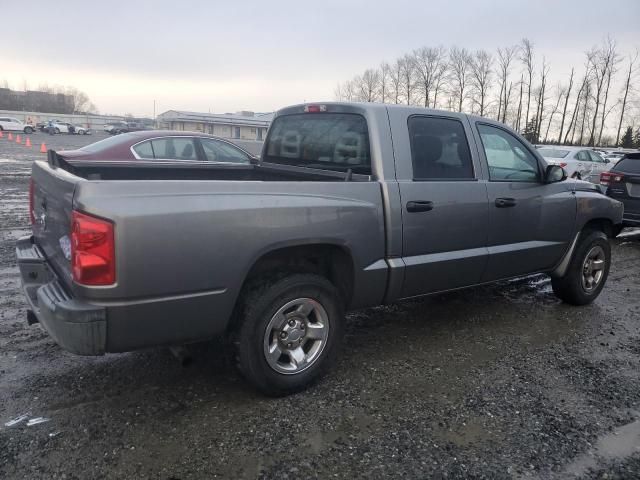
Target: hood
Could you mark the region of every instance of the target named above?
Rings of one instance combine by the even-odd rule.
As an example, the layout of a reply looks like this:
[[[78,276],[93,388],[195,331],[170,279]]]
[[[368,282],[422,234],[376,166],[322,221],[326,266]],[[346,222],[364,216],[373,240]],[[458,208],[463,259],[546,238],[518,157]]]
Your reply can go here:
[[[588,191],[593,192],[604,193],[600,185],[592,183],[587,181],[569,178],[565,180],[570,186],[573,191]]]

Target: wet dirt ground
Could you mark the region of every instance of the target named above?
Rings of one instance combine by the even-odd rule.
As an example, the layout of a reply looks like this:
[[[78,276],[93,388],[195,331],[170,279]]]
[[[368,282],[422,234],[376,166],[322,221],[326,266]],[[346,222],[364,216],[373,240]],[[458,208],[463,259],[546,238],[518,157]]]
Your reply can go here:
[[[595,303],[582,309],[564,305],[552,295],[549,281],[543,275],[350,314],[341,361],[330,375],[306,392],[283,399],[266,399],[249,389],[233,368],[228,349],[219,341],[192,347],[195,362],[185,369],[164,349],[92,358],[66,354],[37,326],[28,327],[14,256],[14,240],[26,233],[28,177],[31,161],[44,155],[0,139],[0,479],[53,479],[350,478],[612,478],[625,479],[640,478],[640,232],[627,231],[613,242],[613,264],[607,286]],[[31,140],[58,149],[91,142],[99,138],[38,135]],[[50,420],[28,427],[27,420],[42,416]],[[29,417],[11,427],[4,424],[25,413]]]

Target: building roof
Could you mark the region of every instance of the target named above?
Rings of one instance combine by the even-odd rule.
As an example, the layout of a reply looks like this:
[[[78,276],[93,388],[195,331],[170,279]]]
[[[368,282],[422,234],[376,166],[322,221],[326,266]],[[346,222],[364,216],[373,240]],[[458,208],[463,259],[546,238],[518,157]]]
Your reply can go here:
[[[240,125],[256,127],[268,127],[273,117],[274,113],[260,113],[249,116],[238,114],[232,114],[228,113],[222,114],[203,113],[184,111],[170,110],[158,115],[158,119],[165,122],[175,121],[207,123],[220,123],[234,125]]]

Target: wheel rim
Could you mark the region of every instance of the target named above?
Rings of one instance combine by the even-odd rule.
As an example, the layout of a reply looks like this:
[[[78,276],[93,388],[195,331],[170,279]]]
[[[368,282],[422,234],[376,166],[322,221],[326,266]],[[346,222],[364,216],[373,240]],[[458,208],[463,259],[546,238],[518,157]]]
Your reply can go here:
[[[300,298],[291,301],[282,306],[272,317],[265,331],[264,340],[264,354],[269,366],[278,373],[287,374],[297,374],[312,366],[319,358],[326,345],[329,331],[329,318],[323,306],[315,300],[308,298]]]
[[[593,246],[584,259],[582,270],[582,287],[587,292],[591,292],[597,288],[600,284],[604,275],[606,259],[604,249],[600,246]]]

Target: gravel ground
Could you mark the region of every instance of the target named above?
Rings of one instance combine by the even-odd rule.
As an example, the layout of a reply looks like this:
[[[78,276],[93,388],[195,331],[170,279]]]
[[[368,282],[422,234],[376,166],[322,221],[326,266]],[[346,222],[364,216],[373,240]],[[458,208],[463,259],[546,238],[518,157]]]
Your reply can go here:
[[[343,355],[335,371],[307,392],[282,399],[267,399],[251,391],[232,368],[227,347],[215,342],[191,347],[196,362],[185,369],[164,349],[92,358],[65,354],[38,326],[28,327],[14,257],[14,241],[26,232],[28,175],[31,161],[45,156],[0,138],[0,478],[58,479],[343,478],[640,478],[640,232],[628,231],[613,243],[613,265],[607,286],[595,304],[579,309],[562,304],[552,295],[549,282],[543,275],[350,314]],[[31,141],[60,149],[102,138],[35,135]],[[22,414],[51,420],[29,427],[25,421],[9,427],[4,423]]]

